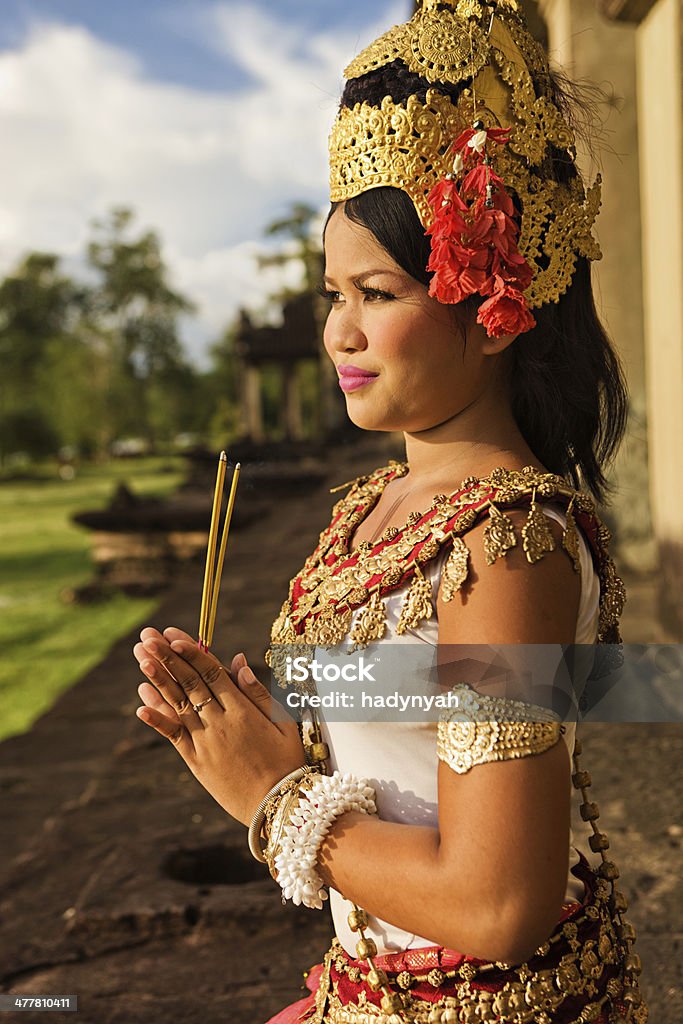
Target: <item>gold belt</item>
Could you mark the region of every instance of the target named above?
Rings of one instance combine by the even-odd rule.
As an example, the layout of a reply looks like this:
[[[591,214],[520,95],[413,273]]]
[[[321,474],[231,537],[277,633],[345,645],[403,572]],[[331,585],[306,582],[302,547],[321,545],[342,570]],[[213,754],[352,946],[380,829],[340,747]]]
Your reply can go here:
[[[336,938],[326,955],[316,1001],[316,1011],[306,1024],[488,1024],[591,1024],[615,1024],[626,1019],[630,1004],[632,1024],[647,1024],[648,1013],[637,991],[634,1000],[632,976],[625,979],[627,953],[610,909],[610,887],[599,878],[587,903],[575,917],[564,921],[528,963],[517,966],[490,963],[476,964],[466,960],[451,970],[434,967],[428,971],[392,970],[383,963],[393,988],[399,994],[404,1007],[399,1015],[385,1013],[373,1000],[373,993],[365,982],[367,972],[361,961],[351,959]],[[345,1002],[339,993],[342,980]],[[355,988],[349,1001],[350,986]]]

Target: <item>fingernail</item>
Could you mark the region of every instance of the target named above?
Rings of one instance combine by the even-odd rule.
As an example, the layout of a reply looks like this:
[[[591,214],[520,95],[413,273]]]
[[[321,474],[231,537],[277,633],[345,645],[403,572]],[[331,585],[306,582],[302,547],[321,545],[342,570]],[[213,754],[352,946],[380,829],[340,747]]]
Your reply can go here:
[[[243,667],[246,666],[247,662],[246,656],[243,652],[239,652],[236,657],[238,665],[238,669]]]
[[[144,642],[144,646],[147,651],[154,655],[158,655],[160,651],[159,645],[155,641],[146,640]]]
[[[181,641],[173,641],[170,645],[171,649],[176,653],[182,654],[188,650],[187,645]]]
[[[246,684],[252,685],[258,681],[255,676],[252,670],[248,666],[241,669],[242,678]]]
[[[146,723],[150,722],[150,717],[148,712],[146,708],[138,708],[136,711],[136,716],[142,721]]]
[[[155,675],[157,670],[156,664],[150,661],[146,661],[140,664],[141,669],[145,675],[149,677]]]

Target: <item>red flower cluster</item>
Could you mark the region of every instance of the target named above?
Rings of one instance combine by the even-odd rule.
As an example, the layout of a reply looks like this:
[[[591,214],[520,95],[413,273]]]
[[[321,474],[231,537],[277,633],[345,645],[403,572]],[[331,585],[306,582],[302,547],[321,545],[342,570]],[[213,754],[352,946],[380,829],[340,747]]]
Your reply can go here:
[[[427,233],[432,236],[432,250],[427,269],[433,273],[429,294],[445,304],[456,304],[477,293],[487,299],[480,307],[477,320],[491,337],[523,333],[536,325],[523,294],[533,278],[532,269],[518,250],[519,229],[516,222],[514,205],[501,178],[493,171],[487,161],[485,148],[488,142],[504,145],[509,141],[509,131],[502,129],[479,130],[472,128],[462,133],[453,146],[454,152],[460,155],[461,173],[465,174],[461,184],[453,176],[438,182],[430,192],[428,200],[434,212],[434,221]]]

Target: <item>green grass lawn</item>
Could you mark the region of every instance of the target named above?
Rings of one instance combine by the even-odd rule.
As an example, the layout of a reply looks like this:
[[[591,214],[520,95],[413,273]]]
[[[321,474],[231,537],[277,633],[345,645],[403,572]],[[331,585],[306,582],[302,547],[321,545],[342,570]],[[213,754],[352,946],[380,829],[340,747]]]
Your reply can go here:
[[[118,482],[125,481],[136,494],[163,496],[173,492],[183,477],[182,461],[165,458],[147,459],[113,461],[105,465],[82,467],[73,481],[61,481],[54,470],[46,469],[41,480],[14,482],[0,481],[0,739],[24,731],[53,704],[58,695],[72,685],[104,657],[113,642],[145,619],[159,603],[153,599],[131,599],[121,595],[97,605],[81,606],[65,603],[59,594],[92,579],[89,532],[71,523],[74,512],[106,507]]]

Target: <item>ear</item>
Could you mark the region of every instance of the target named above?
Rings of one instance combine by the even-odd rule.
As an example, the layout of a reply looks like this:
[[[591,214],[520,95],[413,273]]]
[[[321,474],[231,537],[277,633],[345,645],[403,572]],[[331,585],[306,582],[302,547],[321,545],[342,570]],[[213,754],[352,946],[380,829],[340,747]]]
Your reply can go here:
[[[484,355],[498,355],[505,351],[520,335],[505,335],[501,337],[489,337],[482,327],[483,336],[481,346],[481,350]]]
[[[499,337],[489,337],[484,327],[479,324],[475,321],[469,325],[469,332],[472,338],[478,346],[482,355],[493,356],[499,355],[505,351],[519,336],[519,334],[506,335]]]

